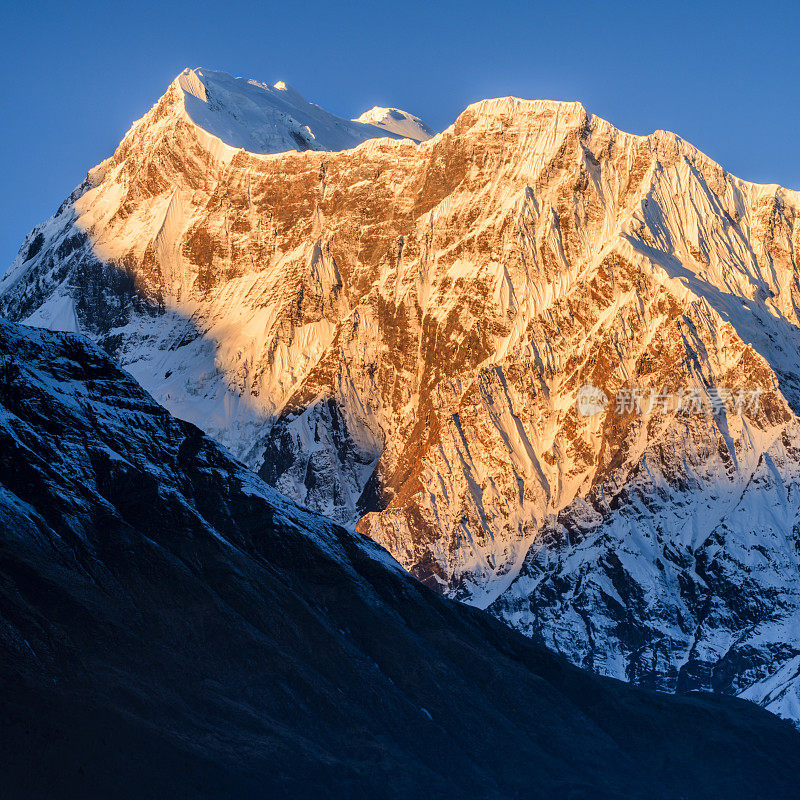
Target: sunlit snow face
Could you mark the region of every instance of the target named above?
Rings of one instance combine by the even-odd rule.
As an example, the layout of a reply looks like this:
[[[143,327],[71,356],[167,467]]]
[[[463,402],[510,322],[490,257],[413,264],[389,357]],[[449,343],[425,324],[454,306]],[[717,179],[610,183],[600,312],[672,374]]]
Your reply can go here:
[[[576,403],[577,411],[580,416],[587,417],[593,416],[603,411],[606,407],[608,403],[608,398],[602,390],[588,383],[580,388],[577,394]]]

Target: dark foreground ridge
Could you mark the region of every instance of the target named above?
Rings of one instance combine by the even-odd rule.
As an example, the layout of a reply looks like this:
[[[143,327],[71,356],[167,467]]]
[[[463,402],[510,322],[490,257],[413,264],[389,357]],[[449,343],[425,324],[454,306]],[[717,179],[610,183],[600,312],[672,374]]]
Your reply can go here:
[[[380,798],[783,798],[796,797],[800,736],[789,724],[746,702],[722,697],[661,695],[579,671],[481,612],[443,599],[404,574],[374,544],[288,503],[192,426],[173,418],[98,350],[78,338],[0,323],[0,763],[3,797]]]

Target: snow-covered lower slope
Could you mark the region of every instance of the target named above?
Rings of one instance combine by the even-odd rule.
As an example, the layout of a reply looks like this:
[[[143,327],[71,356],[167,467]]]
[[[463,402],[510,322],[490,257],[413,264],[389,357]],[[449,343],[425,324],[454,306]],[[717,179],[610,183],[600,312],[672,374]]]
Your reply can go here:
[[[434,136],[435,132],[419,118],[399,109],[375,106],[358,117],[353,121],[378,127],[400,136],[418,141],[426,141]]]
[[[664,426],[645,448],[618,494],[609,494],[607,484],[572,502],[545,525],[516,578],[490,609],[501,619],[578,663],[605,674],[657,688],[680,691],[698,686],[751,699],[785,717],[800,720],[800,685],[797,662],[800,597],[800,432],[794,422],[761,428],[751,421],[722,420],[719,438],[690,425],[693,447],[687,452],[686,431],[677,426]],[[700,447],[707,453],[703,463],[686,463],[696,459]],[[726,438],[733,445],[729,451],[718,443]]]
[[[186,115],[185,91],[176,83],[51,219],[32,232],[0,286],[0,311],[38,325],[79,329],[101,343],[168,409],[216,436],[271,484],[296,501],[372,536],[413,574],[445,594],[476,604],[596,670],[667,689],[711,689],[750,696],[795,719],[800,648],[796,518],[800,377],[800,194],[738,180],[676,135],[660,131],[644,138],[623,133],[577,104],[500,98],[471,105],[449,129],[428,141],[373,139],[346,151],[257,154],[229,147]],[[588,383],[611,399],[603,412],[586,418],[575,403]],[[715,407],[720,390],[761,392],[758,407]],[[696,396],[699,414],[646,402],[662,393]],[[641,409],[616,408],[617,398],[635,391],[644,399]]]

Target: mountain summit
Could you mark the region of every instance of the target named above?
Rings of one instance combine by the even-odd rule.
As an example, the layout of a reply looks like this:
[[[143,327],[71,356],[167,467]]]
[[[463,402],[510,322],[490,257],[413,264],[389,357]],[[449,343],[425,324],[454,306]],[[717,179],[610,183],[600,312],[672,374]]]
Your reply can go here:
[[[421,120],[397,109],[387,109],[387,116],[353,120],[342,119],[309,102],[297,91],[282,81],[270,85],[242,78],[235,78],[224,72],[201,69],[185,69],[172,85],[181,93],[186,114],[198,126],[231,147],[244,149],[250,152],[266,154],[295,150],[337,151],[351,148],[368,139],[384,136],[405,136],[416,139],[429,138],[428,129]]]
[[[419,141],[424,141],[433,137],[436,133],[420,119],[400,109],[375,106],[358,117],[353,121],[379,127],[397,135]]]
[[[185,111],[194,123],[229,146],[263,154],[297,150],[337,151],[351,148],[368,139],[384,136],[407,136],[406,132],[398,132],[391,126],[361,119],[349,121],[336,116],[309,102],[297,91],[281,80],[272,86],[252,80],[232,77],[227,73],[202,69],[186,69],[176,80],[175,84],[183,95]],[[403,121],[419,123],[419,131],[426,127],[421,121],[405,112],[396,111]]]
[[[702,689],[744,696],[800,721],[800,329],[800,193],[741,181],[673,133],[630,136],[575,103],[500,98],[471,105],[444,133],[419,144],[371,125],[334,131],[379,131],[379,137],[303,152],[292,133],[322,148],[326,127],[293,111],[291,126],[258,128],[248,93],[303,108],[294,90],[185,73],[50,219],[33,230],[0,285],[0,311],[16,321],[83,332],[102,344],[164,407],[213,435],[281,493],[382,543],[409,572],[440,592],[482,607],[582,666],[669,692]],[[285,151],[268,156],[240,148],[248,135],[265,151],[273,131]],[[605,398],[586,413],[585,397]]]

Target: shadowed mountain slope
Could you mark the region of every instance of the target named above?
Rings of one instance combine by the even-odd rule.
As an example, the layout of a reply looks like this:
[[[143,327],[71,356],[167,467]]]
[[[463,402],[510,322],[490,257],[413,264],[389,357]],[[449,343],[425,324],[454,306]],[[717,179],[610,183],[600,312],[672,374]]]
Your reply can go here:
[[[800,759],[800,737],[791,726],[751,704],[730,698],[662,695],[582,672],[482,612],[443,598],[408,576],[375,543],[288,503],[193,426],[173,418],[100,351],[71,334],[51,333],[0,322],[0,716],[3,732],[0,759],[4,797],[413,797],[730,798],[792,798]]]

